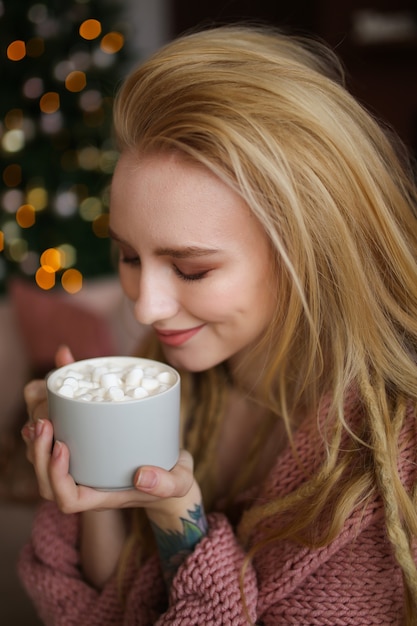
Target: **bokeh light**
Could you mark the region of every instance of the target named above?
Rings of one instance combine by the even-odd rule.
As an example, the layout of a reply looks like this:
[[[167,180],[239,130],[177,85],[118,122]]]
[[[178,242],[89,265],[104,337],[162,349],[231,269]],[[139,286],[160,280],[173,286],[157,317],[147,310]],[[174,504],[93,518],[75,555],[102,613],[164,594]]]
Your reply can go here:
[[[99,198],[95,197],[88,197],[81,202],[79,212],[81,217],[86,221],[92,221],[101,214],[102,210],[102,204]]]
[[[10,164],[4,169],[3,174],[3,181],[7,187],[15,187],[19,185],[22,181],[22,170],[20,164]]]
[[[84,111],[91,112],[96,110],[101,107],[103,100],[101,92],[97,90],[93,90],[89,90],[84,92],[80,96],[79,102],[81,107]]]
[[[74,294],[81,290],[83,282],[83,277],[81,273],[77,270],[72,268],[65,271],[61,278],[61,283],[64,289],[69,293]]]
[[[63,127],[63,118],[59,110],[55,112],[48,114],[42,114],[40,122],[40,126],[43,132],[47,134],[52,135],[58,133]]]
[[[24,133],[22,129],[15,128],[15,129],[7,131],[3,136],[2,141],[2,146],[5,151],[13,153],[20,151],[24,147],[25,143],[25,138]]]
[[[84,72],[75,70],[69,73],[65,80],[65,86],[68,91],[73,92],[78,92],[82,91],[85,87],[87,82],[86,80],[86,76]]]
[[[40,267],[36,272],[35,276],[35,280],[37,284],[41,289],[46,290],[52,289],[55,285],[55,272],[51,272],[47,271],[44,267]]]
[[[19,265],[22,272],[28,276],[32,276],[35,274],[38,267],[38,253],[29,250],[25,257],[21,261]]]
[[[33,206],[29,204],[25,204],[20,206],[16,213],[16,221],[21,228],[29,228],[35,224],[36,218],[36,214],[35,210]]]
[[[28,242],[20,237],[18,237],[9,242],[8,247],[8,255],[9,259],[19,264],[25,257],[27,253],[28,249]]]
[[[47,5],[40,3],[36,3],[29,8],[28,13],[28,19],[34,23],[39,24],[46,20],[48,15]]]
[[[76,193],[70,190],[66,190],[58,193],[54,201],[54,210],[57,215],[64,217],[68,217],[75,214],[77,210],[78,204],[78,199]]]
[[[19,237],[20,235],[20,229],[18,225],[15,220],[9,219],[2,225],[2,229],[4,234],[5,242],[9,242]]]
[[[56,248],[50,248],[45,250],[42,254],[40,258],[40,265],[48,272],[57,272],[62,267],[61,260],[61,256],[60,251]]]
[[[20,40],[14,40],[7,48],[7,58],[13,61],[18,61],[23,59],[26,55],[26,46],[24,41]]]
[[[114,32],[107,33],[102,39],[100,43],[100,47],[102,51],[108,54],[113,54],[121,50],[124,44],[124,39],[123,35],[119,32],[113,31]]]
[[[36,211],[40,211],[46,208],[48,201],[48,191],[43,187],[37,186],[30,189],[27,193],[27,203],[32,205]]]
[[[102,29],[101,24],[98,20],[94,19],[87,19],[81,24],[79,29],[79,33],[81,37],[87,40],[92,40],[97,38],[101,33]]]
[[[5,192],[2,197],[2,207],[6,212],[11,213],[15,213],[20,205],[24,203],[24,194],[22,190],[18,189],[10,189]]]
[[[44,90],[44,84],[42,79],[38,77],[31,77],[24,83],[23,88],[23,93],[27,98],[31,99],[35,99],[40,97]]]
[[[60,105],[60,98],[58,92],[47,92],[41,97],[39,105],[42,112],[48,114],[54,113],[59,109]]]
[[[70,244],[63,244],[57,248],[60,252],[61,264],[62,268],[67,268],[71,267],[76,264],[77,256],[77,252],[74,246]]]
[[[0,0],[4,45],[4,83],[7,87],[0,118],[0,149],[2,153],[0,201],[0,292],[7,293],[7,278],[17,272],[28,277],[42,289],[63,288],[72,294],[81,289],[85,277],[115,272],[107,244],[109,215],[107,184],[118,157],[111,131],[111,116],[115,88],[124,72],[128,53],[124,37],[125,15],[122,9],[118,17],[117,0],[112,7],[89,0],[71,0],[67,3],[51,3],[46,0],[34,0],[20,3],[15,0],[16,11],[3,10],[7,2]]]

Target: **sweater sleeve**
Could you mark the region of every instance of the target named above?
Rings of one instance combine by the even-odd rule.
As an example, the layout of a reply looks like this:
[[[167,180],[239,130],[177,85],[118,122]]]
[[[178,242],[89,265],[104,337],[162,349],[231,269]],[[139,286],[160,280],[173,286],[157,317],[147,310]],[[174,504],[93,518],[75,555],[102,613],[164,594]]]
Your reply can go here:
[[[122,609],[118,594],[116,582],[112,581],[100,592],[86,583],[81,574],[78,547],[79,515],[62,515],[52,503],[41,504],[35,517],[31,540],[23,549],[19,557],[18,568],[19,576],[40,617],[46,626],[78,626],[83,623],[92,626],[104,626],[122,623]]]

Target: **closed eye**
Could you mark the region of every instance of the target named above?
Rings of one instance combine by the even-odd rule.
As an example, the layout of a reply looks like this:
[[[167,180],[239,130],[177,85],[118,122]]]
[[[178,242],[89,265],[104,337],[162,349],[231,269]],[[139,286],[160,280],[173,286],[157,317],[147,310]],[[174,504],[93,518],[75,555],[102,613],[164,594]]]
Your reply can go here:
[[[176,274],[181,280],[188,281],[197,281],[202,279],[207,275],[209,270],[206,270],[194,273],[189,274],[182,272],[175,264],[174,266],[174,270]]]
[[[122,263],[133,266],[140,266],[140,258],[137,256],[133,256],[131,257],[127,255],[121,254],[119,260]]]

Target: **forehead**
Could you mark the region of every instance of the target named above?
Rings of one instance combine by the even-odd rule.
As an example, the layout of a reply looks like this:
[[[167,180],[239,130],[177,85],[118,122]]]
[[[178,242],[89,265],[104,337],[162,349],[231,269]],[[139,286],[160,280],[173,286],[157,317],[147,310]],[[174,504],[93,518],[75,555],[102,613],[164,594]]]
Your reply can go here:
[[[214,237],[220,240],[249,242],[255,232],[264,237],[263,230],[248,206],[238,194],[205,167],[191,162],[177,154],[155,154],[139,157],[130,153],[123,153],[114,173],[111,191],[110,223],[113,230],[120,236],[132,235],[135,231],[155,237],[190,238],[189,244],[195,243],[192,238],[197,238],[200,243]]]

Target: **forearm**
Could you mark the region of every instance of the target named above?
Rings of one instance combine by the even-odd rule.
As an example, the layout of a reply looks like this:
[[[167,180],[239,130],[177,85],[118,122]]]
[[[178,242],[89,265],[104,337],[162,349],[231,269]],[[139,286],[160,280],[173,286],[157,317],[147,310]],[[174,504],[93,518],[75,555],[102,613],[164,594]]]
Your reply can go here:
[[[101,511],[89,511],[82,513],[81,520],[80,555],[83,572],[87,581],[100,590],[115,572],[127,534],[126,524],[123,511],[113,509]]]
[[[195,484],[185,498],[172,499],[170,509],[156,509],[147,510],[157,544],[165,580],[169,587],[178,568],[181,564],[194,549],[196,545],[207,533],[207,522],[199,488]]]

